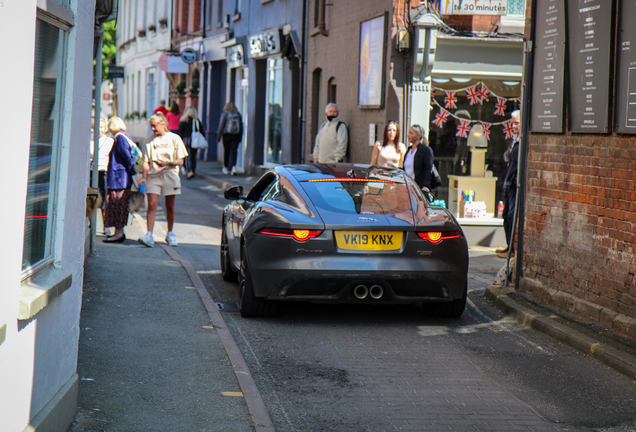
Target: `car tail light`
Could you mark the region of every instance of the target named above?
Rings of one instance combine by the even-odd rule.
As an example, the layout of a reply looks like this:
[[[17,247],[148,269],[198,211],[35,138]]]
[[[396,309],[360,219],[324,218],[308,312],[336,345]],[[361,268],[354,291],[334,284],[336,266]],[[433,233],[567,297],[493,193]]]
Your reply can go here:
[[[261,235],[262,234],[273,236],[288,237],[292,237],[295,241],[303,242],[316,237],[322,233],[322,230],[291,229],[281,229],[265,228],[258,231]]]
[[[418,232],[417,234],[421,239],[426,240],[430,242],[435,244],[447,239],[461,238],[461,233],[457,231],[441,232],[433,231],[428,232]]]

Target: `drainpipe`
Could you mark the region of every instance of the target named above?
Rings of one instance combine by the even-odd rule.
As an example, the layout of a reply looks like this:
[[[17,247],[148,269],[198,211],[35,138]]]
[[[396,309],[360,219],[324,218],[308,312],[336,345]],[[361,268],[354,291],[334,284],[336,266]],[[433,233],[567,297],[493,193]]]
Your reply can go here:
[[[307,8],[307,1],[303,1],[303,10],[302,15],[303,19],[301,35],[302,39],[302,50],[300,62],[301,86],[299,108],[301,111],[298,118],[299,124],[300,143],[299,162],[304,164],[305,160],[305,131],[304,127],[305,125],[306,99],[304,96],[306,89],[306,62],[307,38],[307,21],[308,17]]]
[[[102,59],[103,37],[103,25],[99,22],[99,39],[96,57],[95,74],[95,81],[94,98],[95,102],[94,115],[94,130],[93,143],[94,147],[93,156],[93,167],[91,179],[91,187],[98,188],[99,162],[99,147],[100,129],[101,107],[101,93],[102,71]],[[94,211],[91,217],[90,242],[90,254],[96,254],[96,237],[97,211]]]

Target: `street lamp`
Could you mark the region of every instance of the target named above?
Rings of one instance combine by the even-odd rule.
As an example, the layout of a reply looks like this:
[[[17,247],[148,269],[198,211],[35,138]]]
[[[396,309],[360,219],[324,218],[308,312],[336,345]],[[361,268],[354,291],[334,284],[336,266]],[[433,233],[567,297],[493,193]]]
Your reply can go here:
[[[415,47],[411,97],[411,123],[424,124],[427,131],[430,118],[431,76],[435,55],[437,31],[443,24],[435,14],[427,13],[418,17],[413,21],[414,31]]]

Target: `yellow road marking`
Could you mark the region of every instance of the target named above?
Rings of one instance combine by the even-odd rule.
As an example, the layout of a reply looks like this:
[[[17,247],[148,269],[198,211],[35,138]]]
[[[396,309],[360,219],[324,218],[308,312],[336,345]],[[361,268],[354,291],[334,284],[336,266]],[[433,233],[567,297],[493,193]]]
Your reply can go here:
[[[241,392],[222,392],[222,395],[226,396],[237,397],[243,397],[243,393]]]
[[[202,328],[207,329],[213,329],[216,327],[212,326],[202,326]]]
[[[599,343],[595,343],[591,345],[590,350],[591,353],[594,354],[597,347],[601,346],[601,344]]]

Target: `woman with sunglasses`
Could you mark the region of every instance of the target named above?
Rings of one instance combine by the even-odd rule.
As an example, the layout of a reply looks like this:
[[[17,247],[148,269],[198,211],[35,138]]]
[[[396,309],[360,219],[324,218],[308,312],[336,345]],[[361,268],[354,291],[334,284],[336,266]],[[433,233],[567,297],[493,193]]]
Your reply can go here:
[[[384,129],[383,141],[375,143],[372,156],[371,165],[375,165],[388,168],[398,168],[402,166],[403,161],[406,151],[406,147],[403,143],[399,142],[399,131],[397,122],[389,121]]]
[[[422,126],[415,124],[408,129],[407,138],[410,145],[405,155],[403,162],[402,167],[409,176],[414,179],[420,188],[426,192],[430,192],[431,186],[433,162],[434,155],[424,134],[424,130]]]

